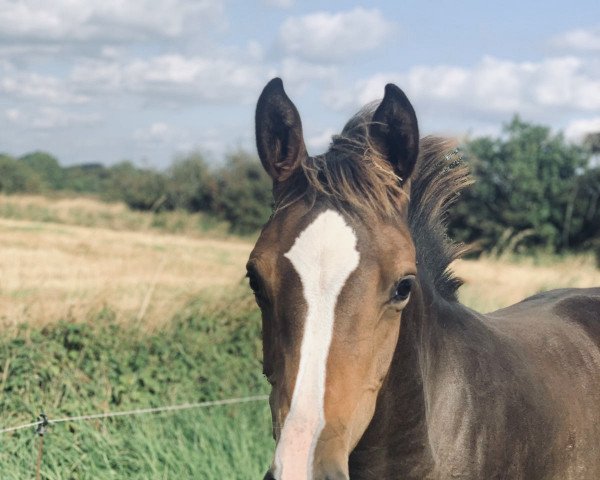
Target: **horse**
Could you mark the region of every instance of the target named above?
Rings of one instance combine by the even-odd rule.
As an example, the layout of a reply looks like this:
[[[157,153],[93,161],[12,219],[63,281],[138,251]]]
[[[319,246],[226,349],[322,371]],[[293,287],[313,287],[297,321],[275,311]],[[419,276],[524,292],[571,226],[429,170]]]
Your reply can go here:
[[[249,283],[262,314],[263,370],[271,386],[270,403],[275,451],[265,480],[469,479],[600,479],[600,288],[564,289],[541,293],[493,313],[482,314],[458,303],[457,291],[462,282],[451,273],[450,264],[466,250],[447,238],[445,217],[458,192],[470,183],[468,168],[456,159],[447,140],[434,137],[420,139],[416,113],[404,92],[393,84],[386,85],[382,102],[368,105],[348,121],[341,134],[333,137],[326,153],[314,157],[307,154],[299,112],[287,95],[280,78],[274,78],[263,89],[256,108],[256,141],[260,161],[273,182],[274,212],[262,230],[246,265]]]

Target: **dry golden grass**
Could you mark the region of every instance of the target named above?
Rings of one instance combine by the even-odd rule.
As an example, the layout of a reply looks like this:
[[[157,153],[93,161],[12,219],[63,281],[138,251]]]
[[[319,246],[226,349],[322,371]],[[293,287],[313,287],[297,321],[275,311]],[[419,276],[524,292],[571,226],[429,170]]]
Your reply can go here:
[[[207,289],[214,289],[239,282],[243,276],[243,267],[250,250],[250,243],[232,239],[201,239],[192,237],[151,232],[128,232],[50,223],[0,219],[0,322],[5,326],[26,322],[38,325],[66,318],[81,320],[107,306],[117,314],[118,321],[139,321],[152,328],[168,320],[187,303]]]
[[[563,259],[556,259],[550,264],[536,265],[533,259],[522,258],[517,261],[498,260],[489,258],[481,258],[475,261],[471,260],[458,260],[453,265],[453,271],[466,282],[460,290],[460,298],[462,302],[479,311],[486,312],[510,305],[538,292],[558,288],[600,286],[600,270],[595,268],[593,256],[569,256]]]
[[[201,214],[192,214],[181,211],[155,213],[130,210],[123,202],[107,203],[91,197],[81,197],[59,196],[50,198],[39,195],[13,195],[9,196],[0,194],[0,217],[9,219],[47,222],[94,227],[102,227],[114,230],[122,230],[143,231],[154,230],[191,235],[200,235],[204,237],[219,238],[226,236],[227,226],[224,222],[220,222],[209,216]]]
[[[95,316],[105,306],[115,313],[119,322],[140,322],[146,328],[156,328],[168,321],[190,301],[206,294],[214,296],[242,280],[246,261],[252,245],[249,241],[223,237],[222,231],[203,234],[201,228],[183,229],[184,234],[177,235],[162,233],[151,225],[157,220],[152,214],[129,211],[121,204],[107,204],[94,200],[78,198],[49,199],[41,197],[0,197],[0,218],[0,232],[0,326],[5,328],[26,322],[33,325],[42,325],[62,319],[82,321]],[[529,260],[513,262],[490,259],[456,261],[453,268],[466,282],[460,293],[461,301],[479,311],[488,311],[509,305],[542,290],[563,287],[600,286],[600,270],[595,269],[592,257],[573,257],[540,266]],[[169,223],[178,218],[184,226],[198,221],[198,217],[182,214],[167,217]]]
[[[77,196],[75,197],[70,195],[49,197],[42,195],[29,194],[17,195],[10,195],[0,194],[0,203],[5,204],[10,204],[27,208],[33,206],[54,212],[61,216],[68,218],[69,212],[75,210],[84,210],[90,213],[103,213],[110,212],[117,213],[122,215],[129,211],[127,207],[124,203],[117,202],[113,203],[104,202],[92,197]]]

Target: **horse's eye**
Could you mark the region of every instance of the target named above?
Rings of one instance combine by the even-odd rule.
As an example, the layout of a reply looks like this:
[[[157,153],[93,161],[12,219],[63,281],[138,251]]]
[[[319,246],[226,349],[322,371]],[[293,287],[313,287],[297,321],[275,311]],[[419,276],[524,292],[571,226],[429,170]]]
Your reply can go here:
[[[397,284],[394,291],[392,299],[393,302],[401,302],[406,300],[409,296],[411,292],[415,279],[415,278],[412,274],[401,279]]]
[[[249,282],[249,286],[255,294],[259,292],[260,290],[260,282],[257,277],[256,275],[251,272],[250,271],[247,275]]]
[[[265,296],[264,291],[263,284],[259,276],[253,271],[249,271],[246,276],[247,276],[249,285],[255,296],[257,302],[260,306]]]

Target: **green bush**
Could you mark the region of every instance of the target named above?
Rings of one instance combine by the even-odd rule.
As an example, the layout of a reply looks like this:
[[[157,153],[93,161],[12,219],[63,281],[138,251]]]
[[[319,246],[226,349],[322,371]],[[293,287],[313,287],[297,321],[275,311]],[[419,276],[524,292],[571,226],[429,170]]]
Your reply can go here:
[[[272,183],[270,177],[266,174],[257,158],[245,152],[241,151],[228,155],[224,166],[216,172],[217,192],[215,199],[215,211],[230,222],[234,232],[245,234],[255,231],[261,227],[267,220],[271,212],[272,202]]]
[[[498,138],[482,137],[469,142],[465,147],[465,159],[470,164],[476,183],[464,193],[462,198],[451,212],[450,233],[457,239],[471,243],[475,242],[485,250],[542,248],[552,251],[559,251],[569,246],[576,233],[576,221],[566,215],[574,203],[578,180],[585,168],[590,155],[581,147],[566,143],[562,135],[553,134],[549,128],[524,122],[517,117],[504,127],[503,135]]]
[[[578,246],[585,245],[590,242],[599,241],[600,237],[600,167],[587,169],[579,177],[574,192],[572,207],[569,211],[569,224],[571,235],[571,246]]]
[[[167,181],[164,175],[158,172],[151,170],[139,169],[129,162],[123,162],[111,168],[111,173],[113,180],[114,195],[121,199],[131,208],[137,210],[148,210],[157,211],[166,207],[167,195]]]
[[[113,183],[113,178],[109,169],[103,165],[95,164],[85,164],[67,167],[64,168],[63,190],[78,193],[102,195],[111,190]]]
[[[26,165],[39,176],[48,189],[57,190],[62,189],[65,179],[65,171],[60,165],[57,159],[48,153],[37,151],[38,152],[33,152],[20,157],[19,161]]]
[[[167,202],[170,208],[177,209],[183,209],[191,212],[204,211],[210,211],[214,202],[216,184],[206,162],[200,153],[193,153],[185,157],[177,159],[169,168],[166,173],[167,179]]]
[[[42,190],[42,182],[40,176],[26,164],[6,155],[0,155],[0,192],[7,194],[28,192],[26,193],[36,193]]]

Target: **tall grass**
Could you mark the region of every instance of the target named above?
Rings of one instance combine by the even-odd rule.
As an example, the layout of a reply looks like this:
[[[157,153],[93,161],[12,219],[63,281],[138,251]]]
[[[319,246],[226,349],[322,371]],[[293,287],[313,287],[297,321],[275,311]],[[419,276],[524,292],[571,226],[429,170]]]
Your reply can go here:
[[[149,334],[133,327],[115,324],[111,311],[99,312],[95,321],[85,324],[63,322],[40,329],[23,326],[15,337],[0,339],[0,356],[3,360],[0,399],[1,427],[32,421],[42,409],[52,418],[75,415],[234,397],[266,393],[267,387],[261,376],[259,318],[245,289],[229,288],[228,295],[231,303],[224,308],[208,300],[192,303],[159,332]],[[45,437],[43,474],[46,479],[151,478],[256,478],[268,468],[270,445],[270,417],[267,401],[162,414],[53,425]],[[32,478],[36,453],[33,431],[20,431],[0,437],[0,462],[3,478]]]
[[[266,403],[259,405],[246,404],[238,407],[214,407],[209,411],[184,412],[146,417],[124,418],[96,423],[84,423],[54,426],[45,436],[42,477],[49,480],[80,479],[190,479],[194,478],[246,480],[250,478],[261,478],[269,466],[270,432],[270,415]],[[37,443],[31,432],[24,432],[0,441],[0,457],[3,479],[16,479],[34,478]]]

